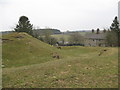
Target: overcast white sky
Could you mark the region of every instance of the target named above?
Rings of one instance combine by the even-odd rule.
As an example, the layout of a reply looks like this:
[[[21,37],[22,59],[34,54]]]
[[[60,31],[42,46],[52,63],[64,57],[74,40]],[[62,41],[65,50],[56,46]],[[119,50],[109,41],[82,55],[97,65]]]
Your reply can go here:
[[[112,21],[117,14],[118,8],[118,1],[120,0],[0,0],[0,30],[10,30],[14,28],[18,21],[20,16],[24,15],[28,17],[32,25],[33,24],[37,29],[37,27],[42,28],[47,27],[59,29],[62,31],[73,30],[71,31],[78,30],[89,30],[99,28],[107,28],[111,25]]]

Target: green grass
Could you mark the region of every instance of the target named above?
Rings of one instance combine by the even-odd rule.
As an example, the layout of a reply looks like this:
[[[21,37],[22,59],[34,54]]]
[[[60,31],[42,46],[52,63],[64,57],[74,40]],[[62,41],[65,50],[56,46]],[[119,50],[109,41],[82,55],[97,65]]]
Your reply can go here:
[[[53,37],[57,39],[58,40],[60,40],[60,38],[64,38],[65,42],[66,40],[67,42],[70,35],[64,34],[58,34],[56,35],[50,35]]]
[[[3,87],[10,88],[55,88],[53,87],[62,88],[117,88],[118,86],[118,76],[117,78],[118,70],[118,63],[117,65],[118,59],[117,61],[118,53],[117,48],[103,47],[82,47],[76,46],[68,47],[64,47],[63,46],[61,50],[56,50],[56,48],[50,46],[35,39],[34,39],[28,35],[27,35],[25,40],[27,39],[27,38],[31,40],[31,42],[37,43],[39,44],[35,44],[34,48],[38,47],[33,52],[36,54],[28,54],[28,56],[23,58],[17,58],[18,53],[16,53],[13,51],[10,53],[16,56],[14,57],[18,59],[14,59],[8,55],[10,54],[6,54],[7,52],[6,48],[9,44],[11,48],[12,47],[17,44],[15,42],[13,45],[11,40],[11,44],[3,43],[3,55],[7,56],[4,56],[3,63],[5,64],[5,68],[3,68]],[[49,55],[49,51],[53,52],[54,51],[59,53],[60,57],[60,59],[54,59]],[[104,52],[101,56],[98,55],[100,52],[104,50],[104,49],[108,50]],[[3,38],[12,37],[8,35],[7,35]],[[36,59],[32,58],[28,58],[28,57],[33,57],[35,55]],[[25,46],[24,48],[20,48],[23,49],[27,48],[29,46]],[[6,62],[6,58],[11,61],[7,62]],[[23,40],[23,42],[18,45],[23,45],[21,44],[26,41]],[[17,41],[19,42],[16,38],[13,42]],[[24,50],[24,53],[28,53],[26,49],[26,51]],[[17,50],[19,48],[15,46]],[[23,51],[19,51],[19,53],[21,52],[22,53]],[[26,58],[27,58],[29,59],[27,61]],[[23,63],[19,62],[22,61]],[[39,54],[36,53],[40,52],[39,53]],[[14,49],[9,49],[12,50]],[[38,50],[37,52],[35,51]],[[18,64],[21,63],[20,65]]]
[[[4,34],[3,39],[10,39],[7,41],[3,42],[2,49],[4,50],[2,51],[3,57],[2,55],[3,59],[3,63],[5,66],[6,67],[12,67],[16,66],[14,67],[18,66],[33,64],[45,62],[52,59],[50,55],[50,53],[55,52],[57,52],[57,49],[49,45],[44,43],[39,40],[36,39],[25,33],[13,33],[11,34],[5,35]],[[24,38],[14,38],[17,36],[21,36]],[[13,41],[10,41],[11,40]]]
[[[90,33],[88,32],[77,32],[83,36],[85,36],[86,33]]]
[[[72,33],[68,34],[60,34],[50,35],[53,37],[57,39],[58,40],[60,40],[60,38],[64,38],[65,41],[68,41],[69,38]],[[85,36],[86,33],[89,33],[87,32],[78,32],[80,35]]]

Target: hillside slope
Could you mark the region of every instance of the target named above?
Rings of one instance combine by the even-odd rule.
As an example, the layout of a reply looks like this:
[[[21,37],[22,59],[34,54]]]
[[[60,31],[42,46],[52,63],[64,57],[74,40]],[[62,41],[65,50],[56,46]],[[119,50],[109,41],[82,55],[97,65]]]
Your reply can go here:
[[[10,33],[12,34],[3,35],[2,39],[3,41],[2,47],[2,51],[3,57],[2,55],[3,61],[3,65],[5,65],[5,67],[9,67],[20,66],[32,64],[40,63],[48,61],[52,59],[50,53],[53,52],[57,52],[57,49],[45,43],[41,42],[41,41],[34,38],[26,33]]]
[[[25,33],[12,33],[3,36],[3,63],[6,67],[1,70],[3,70],[2,75],[2,84],[4,88],[117,88],[118,86],[118,48],[110,47],[89,47],[71,46],[64,47],[60,50],[57,49],[34,38]],[[60,59],[53,59],[50,54],[52,52],[58,52],[60,56]]]

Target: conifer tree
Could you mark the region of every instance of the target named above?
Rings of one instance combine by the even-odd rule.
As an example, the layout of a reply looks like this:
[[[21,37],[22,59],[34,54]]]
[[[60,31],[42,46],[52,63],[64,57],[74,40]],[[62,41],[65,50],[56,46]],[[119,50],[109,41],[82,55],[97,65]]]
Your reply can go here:
[[[110,27],[110,30],[107,35],[107,43],[109,41],[108,45],[110,43],[111,43],[113,47],[114,46],[120,46],[120,29],[119,22],[117,16],[116,16],[114,20],[113,21],[113,22]]]
[[[31,22],[29,21],[28,17],[24,16],[21,16],[19,19],[18,24],[16,26],[15,31],[18,32],[25,32],[31,35],[32,35],[32,33],[33,25],[29,23]]]

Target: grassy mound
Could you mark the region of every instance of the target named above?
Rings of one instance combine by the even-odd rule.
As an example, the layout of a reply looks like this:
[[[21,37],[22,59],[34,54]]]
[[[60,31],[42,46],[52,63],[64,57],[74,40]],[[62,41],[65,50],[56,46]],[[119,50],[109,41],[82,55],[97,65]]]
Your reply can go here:
[[[53,52],[57,52],[57,49],[47,44],[40,41],[25,33],[10,33],[12,34],[3,35],[2,40],[3,40],[2,51],[3,57],[2,55],[3,59],[3,65],[5,65],[5,67],[13,67],[27,65],[33,64],[40,63],[48,61],[52,59],[50,53]]]

